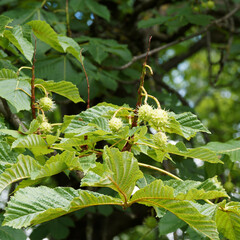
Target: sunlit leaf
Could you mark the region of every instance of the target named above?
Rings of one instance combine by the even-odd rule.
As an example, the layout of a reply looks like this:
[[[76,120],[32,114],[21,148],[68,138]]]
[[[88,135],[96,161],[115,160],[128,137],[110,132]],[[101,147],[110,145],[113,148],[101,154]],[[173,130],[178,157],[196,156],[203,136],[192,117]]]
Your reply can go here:
[[[20,228],[38,224],[44,222],[48,221],[74,211],[84,208],[97,205],[122,205],[122,200],[94,192],[82,190],[75,190],[72,188],[68,188],[58,187],[54,189],[42,186],[35,188],[29,187],[19,190],[11,199],[7,206],[5,216],[4,225],[9,226],[16,228]]]

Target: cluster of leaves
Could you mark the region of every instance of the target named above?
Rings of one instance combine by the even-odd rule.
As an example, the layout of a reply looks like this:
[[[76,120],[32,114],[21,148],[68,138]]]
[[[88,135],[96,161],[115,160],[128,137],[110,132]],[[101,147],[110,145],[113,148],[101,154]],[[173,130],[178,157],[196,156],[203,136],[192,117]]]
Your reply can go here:
[[[84,101],[80,96],[86,96],[86,89],[76,87],[79,76],[79,69],[85,64],[90,78],[96,81],[92,88],[92,97],[98,96],[101,89],[117,90],[117,81],[122,77],[122,72],[108,71],[100,68],[99,64],[113,67],[130,60],[132,56],[126,46],[115,41],[83,36],[74,39],[64,34],[68,29],[68,25],[54,24],[57,19],[50,12],[44,11],[43,7],[48,9],[55,8],[53,3],[35,3],[25,11],[13,12],[9,11],[0,17],[0,45],[5,51],[1,51],[0,90],[0,97],[6,101],[12,112],[31,111],[32,89],[37,89],[40,97],[33,107],[37,112],[37,118],[29,122],[27,132],[21,127],[17,130],[11,130],[1,123],[0,154],[0,193],[9,186],[22,180],[17,187],[14,194],[8,202],[4,215],[0,219],[4,226],[0,228],[1,238],[24,239],[23,232],[12,228],[23,228],[39,224],[42,231],[54,233],[53,226],[61,216],[92,206],[119,206],[126,210],[134,204],[139,204],[154,208],[156,217],[161,219],[159,226],[161,230],[168,226],[159,234],[164,235],[179,228],[185,229],[190,238],[194,235],[198,238],[207,237],[214,240],[224,237],[235,240],[240,235],[239,226],[240,206],[238,201],[229,201],[229,196],[216,176],[217,170],[206,180],[183,180],[169,172],[159,168],[165,159],[172,162],[178,157],[202,160],[206,166],[213,165],[217,168],[225,163],[221,155],[227,156],[232,162],[238,161],[239,153],[239,141],[233,140],[227,143],[219,143],[213,142],[201,147],[188,148],[183,141],[173,142],[169,139],[182,138],[190,140],[198,133],[210,133],[193,113],[187,112],[181,113],[167,112],[159,108],[154,110],[145,102],[138,110],[126,105],[121,106],[103,102],[76,115],[65,116],[62,123],[52,124],[44,120],[46,108],[41,99],[56,94],[76,103]],[[192,24],[206,26],[213,18],[203,12],[195,16],[193,6],[186,5],[176,13],[176,8],[169,9],[169,13],[165,18],[157,16],[139,21],[138,29],[160,25],[170,33],[174,33],[177,28]],[[105,6],[93,0],[76,1],[72,0],[69,6],[90,15],[94,14],[108,21],[110,20],[110,12]],[[45,186],[44,181],[60,173],[70,176],[74,175],[79,184],[78,188],[57,186],[53,187]],[[18,63],[12,64],[17,58],[36,68],[36,79],[23,71],[24,67],[19,68]],[[79,45],[87,42],[87,58],[83,60]],[[148,171],[149,168],[174,178],[170,180]],[[137,76],[136,71],[127,71],[123,74],[131,80]],[[64,218],[58,222],[66,230],[64,234],[68,234],[67,228],[74,224],[64,222]],[[152,228],[156,227],[156,222],[147,217],[144,223]],[[32,34],[37,38],[36,42],[42,51],[36,51]],[[51,125],[47,132],[42,126],[43,121]],[[8,51],[14,56],[11,63],[7,57]],[[101,193],[102,188],[112,189],[110,193]],[[54,219],[49,226],[42,224]],[[46,22],[41,20],[48,20],[55,30]],[[147,106],[149,113],[142,111]],[[38,60],[35,65],[35,53]],[[37,233],[33,232],[32,240]],[[145,97],[149,95],[145,91]],[[49,81],[43,79],[54,79]],[[136,186],[139,190],[135,192]]]

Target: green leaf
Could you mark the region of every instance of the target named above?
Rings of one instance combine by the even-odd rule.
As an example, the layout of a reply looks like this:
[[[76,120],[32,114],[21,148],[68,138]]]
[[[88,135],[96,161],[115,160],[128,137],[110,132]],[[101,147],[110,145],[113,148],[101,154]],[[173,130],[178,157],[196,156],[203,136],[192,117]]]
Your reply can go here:
[[[174,154],[181,156],[192,158],[201,159],[199,160],[206,161],[212,163],[223,163],[217,156],[214,152],[206,148],[202,147],[194,148],[192,149],[188,148],[187,151],[183,151],[176,146],[171,144],[167,144],[166,149],[164,149],[166,152]]]
[[[99,172],[96,170],[94,175],[91,171],[83,178],[81,186],[86,186],[109,187],[118,192],[123,200],[126,202],[130,197],[136,184],[136,181],[143,176],[142,172],[139,169],[137,160],[134,158],[132,153],[128,152],[120,152],[118,149],[105,147],[103,154],[103,169],[106,169],[105,172]]]
[[[12,151],[10,145],[6,142],[2,140],[0,140],[0,165],[2,169],[4,169],[8,167],[17,162],[17,156],[18,154],[16,152]],[[1,169],[0,171],[0,175],[2,173]]]
[[[9,168],[6,169],[0,176],[0,192],[1,194],[2,190],[12,183],[26,178],[30,178],[30,175],[32,171],[36,171],[40,169],[41,165],[38,164],[34,159],[29,156],[23,155],[19,155],[18,160],[18,162],[14,164]]]
[[[49,45],[53,48],[60,52],[66,52],[70,53],[76,58],[80,61],[80,48],[79,46],[73,39],[66,36],[61,36],[56,33],[51,27],[49,24],[44,21],[37,20],[33,20],[33,21],[27,23],[32,27],[32,29],[37,38]]]
[[[171,112],[170,114],[169,112],[170,117],[170,122],[167,127],[166,130],[167,132],[174,133],[178,134],[189,140],[196,135],[197,132],[205,132],[210,134],[209,130],[198,120],[196,115],[192,114],[191,112],[187,112],[179,114],[175,114]],[[174,119],[171,118],[172,116]]]
[[[149,206],[155,206],[159,207],[164,208],[171,212],[195,229],[202,233],[206,236],[213,240],[219,240],[218,233],[216,227],[216,223],[207,215],[203,214],[203,212],[199,211],[197,205],[190,201],[186,200],[179,200],[174,194],[174,188],[168,186],[164,186],[163,182],[160,180],[156,180],[147,186],[137,191],[132,197],[130,204],[134,203],[138,203],[143,204]]]
[[[15,140],[12,145],[12,148],[27,148],[32,151],[35,156],[37,156],[47,154],[53,151],[52,149],[49,149],[47,144],[44,140],[40,135],[33,134],[29,134],[28,136]]]
[[[161,17],[152,18],[145,20],[143,20],[139,21],[137,25],[138,25],[138,28],[148,28],[158,24],[159,25],[163,24],[164,23],[169,20],[169,17],[165,16],[161,16]]]
[[[159,225],[159,234],[160,236],[165,235],[169,233],[174,232],[179,228],[180,228],[187,224],[186,223],[180,219],[170,212],[167,212],[161,219]]]
[[[228,155],[233,162],[238,161],[240,157],[240,141],[236,140],[231,140],[225,143],[217,142],[211,142],[209,143],[205,146],[204,147],[213,151],[217,153],[218,154],[224,154]]]
[[[5,219],[3,224],[9,226],[16,228],[28,227],[28,226],[42,223],[80,209],[92,206],[101,205],[122,205],[122,201],[120,199],[97,193],[83,190],[75,190],[72,188],[68,188],[58,187],[54,189],[42,186],[35,188],[29,187],[19,190],[11,199],[7,206],[5,215]]]
[[[31,26],[33,31],[37,38],[49,45],[53,48],[60,52],[64,52],[59,42],[58,35],[51,27],[49,24],[44,21],[38,20],[34,20],[27,23],[27,24]]]
[[[197,14],[195,15],[185,15],[186,18],[190,23],[202,26],[204,26],[208,25],[211,21],[211,20],[215,19],[212,16],[208,15],[201,14]]]
[[[30,97],[25,93],[26,91],[29,95],[31,94],[31,90],[30,86],[29,79],[17,77],[16,73],[14,71],[7,69],[1,69],[0,72],[0,96],[8,101],[16,110],[18,112],[22,110],[30,110]]]
[[[25,134],[30,134],[35,133],[38,129],[40,125],[40,123],[35,119],[34,118],[30,124],[29,129],[28,131],[23,131],[21,126],[20,124],[19,131],[20,131]]]
[[[63,49],[65,53],[66,52],[71,53],[73,56],[81,62],[80,53],[80,48],[79,46],[73,39],[66,36],[58,36],[59,43]]]
[[[0,17],[0,36],[3,36],[3,31],[4,33],[5,28],[8,24],[12,22],[12,19],[6,16],[2,15]]]
[[[166,185],[174,188],[174,197],[175,195],[178,200],[191,200],[210,199],[214,199],[222,197],[228,197],[228,196],[224,188],[222,187],[220,181],[219,183],[216,177],[215,178],[209,179],[203,182],[201,182],[189,180],[184,181],[176,180],[165,181],[164,184]]]
[[[75,135],[78,135],[79,133],[84,134],[83,131],[85,131],[86,127],[87,124],[90,123],[96,119],[102,117],[110,119],[113,115],[116,110],[120,108],[119,106],[111,104],[106,103],[102,103],[88,109],[73,117],[73,119],[65,118],[64,120],[64,124],[66,123],[65,119],[67,120],[67,127],[65,124],[65,130],[64,128],[65,136],[67,137],[71,137]],[[93,131],[94,129],[95,128],[89,127],[89,131]]]
[[[78,89],[75,85],[70,82],[66,81],[55,82],[53,81],[45,81],[41,79],[36,79],[35,83],[38,84],[42,85],[41,86],[36,86],[37,87],[42,88],[40,87],[43,86],[47,91],[56,93],[65,97],[74,102],[74,103],[83,102],[84,100],[80,97]]]
[[[25,235],[24,230],[15,229],[5,226],[1,226],[4,219],[2,213],[0,216],[0,239],[3,240],[26,240],[27,238],[26,233]]]
[[[32,63],[32,59],[34,51],[34,49],[32,43],[27,40],[23,35],[23,31],[21,26],[13,26],[15,27],[11,30],[13,31],[7,30],[5,30],[4,35],[19,51],[23,54],[30,63]]]
[[[220,203],[216,213],[216,221],[218,230],[228,239],[231,240],[238,240],[240,235],[240,203],[238,202],[230,202],[226,204],[226,201],[222,201],[224,202]]]
[[[96,162],[95,162],[97,158],[95,154],[90,154],[92,155],[80,157],[79,160],[81,167],[84,172],[84,174],[86,174],[90,168],[91,169],[94,168],[96,166]]]
[[[95,14],[107,20],[108,21],[110,21],[110,13],[108,9],[104,5],[100,4],[94,0],[84,0],[84,2],[87,7],[91,11]]]
[[[79,162],[77,157],[75,157],[75,153],[74,152],[70,152],[66,151],[64,152],[55,156],[53,156],[48,160],[47,160],[43,167],[40,169],[35,169],[37,170],[31,172],[31,179],[34,180],[40,178],[51,176],[59,173],[67,169],[73,170],[72,169],[82,170]]]

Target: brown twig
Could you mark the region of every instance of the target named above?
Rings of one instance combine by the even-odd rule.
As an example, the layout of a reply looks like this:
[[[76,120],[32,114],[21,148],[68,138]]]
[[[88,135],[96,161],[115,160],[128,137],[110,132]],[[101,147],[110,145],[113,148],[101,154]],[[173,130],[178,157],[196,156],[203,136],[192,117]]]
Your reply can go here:
[[[217,25],[223,21],[227,20],[229,18],[237,12],[240,8],[240,4],[238,4],[234,9],[224,16],[223,17],[216,20],[206,26],[198,32],[190,35],[173,41],[169,43],[151,50],[152,51],[147,52],[137,56],[134,56],[131,61],[119,67],[113,67],[112,69],[118,70],[122,70],[127,68],[140,59],[144,58],[147,54],[149,56],[154,54],[169,47],[173,46],[177,44],[193,38],[197,36],[201,35],[207,31],[208,31],[209,28],[215,25]]]
[[[35,67],[36,57],[35,59],[36,55],[36,37],[33,35],[35,42],[34,52],[33,56],[32,71],[31,87],[31,102],[32,118],[35,119],[36,119],[35,98],[35,83],[34,85],[35,79]]]
[[[18,129],[20,125],[22,127],[23,131],[27,131],[27,129],[17,115],[12,113],[10,109],[6,100],[2,98],[0,98],[0,112],[4,115],[5,119],[6,119],[13,125],[15,129]]]
[[[82,66],[86,79],[87,83],[88,95],[87,105],[87,109],[90,108],[90,85],[87,73],[86,72],[83,62],[82,55],[80,51],[80,55],[81,61],[80,62]]]
[[[150,51],[150,45],[152,37],[151,35],[149,38],[148,44],[148,48],[147,53],[145,57],[145,61],[144,61],[141,75],[140,80],[140,82],[138,90],[138,96],[137,101],[136,108],[134,112],[135,113],[132,124],[132,127],[136,127],[137,125],[138,116],[137,115],[138,109],[141,105],[142,101],[143,94],[142,96],[144,84],[144,80],[146,73],[146,68],[148,56],[148,52]],[[123,148],[122,151],[130,151],[131,149],[132,144],[128,143],[130,142],[128,140],[127,142]],[[134,136],[130,137],[133,138]]]

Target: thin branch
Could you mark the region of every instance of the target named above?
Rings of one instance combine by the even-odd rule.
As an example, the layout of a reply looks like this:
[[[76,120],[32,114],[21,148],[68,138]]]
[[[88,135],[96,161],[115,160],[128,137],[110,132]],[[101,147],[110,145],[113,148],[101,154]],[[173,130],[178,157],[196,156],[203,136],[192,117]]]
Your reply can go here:
[[[23,131],[27,131],[27,129],[17,115],[12,113],[10,109],[6,100],[2,98],[0,98],[0,112],[4,115],[5,119],[6,119],[13,125],[15,129],[18,129],[20,125],[22,127]]]
[[[65,7],[66,15],[66,20],[67,32],[67,36],[70,37],[71,37],[72,33],[70,27],[69,12],[69,2],[70,1],[66,0],[66,9]]]
[[[134,116],[132,124],[132,128],[137,126],[138,117],[137,112],[138,112],[138,108],[141,106],[143,94],[144,84],[144,80],[146,73],[146,68],[148,56],[148,52],[150,51],[150,47],[152,36],[149,37],[148,48],[147,53],[145,57],[145,62],[143,63],[142,74],[141,72],[140,82],[138,90],[138,95],[136,107],[134,113],[135,113]],[[123,151],[131,151],[132,144],[127,141],[127,142],[124,146],[122,150]],[[130,136],[129,139],[134,137],[134,134],[131,138]]]
[[[35,42],[34,52],[33,56],[32,71],[31,87],[31,102],[32,118],[35,119],[36,119],[35,98],[35,84],[34,86],[35,78],[35,70],[36,54],[36,37],[33,35]]]
[[[160,168],[150,165],[142,163],[138,163],[139,166],[154,170],[158,171],[171,177],[177,180],[182,181],[183,181],[182,179],[171,173]]]
[[[144,58],[147,54],[149,56],[154,54],[160,51],[175,45],[177,44],[193,38],[197,36],[201,35],[207,31],[208,31],[208,29],[215,25],[217,25],[223,21],[227,20],[229,18],[235,14],[240,8],[240,3],[239,5],[223,17],[216,20],[209,24],[201,30],[198,32],[185,37],[180,38],[176,40],[164,45],[151,50],[152,51],[147,52],[137,56],[134,56],[131,61],[126,64],[119,67],[113,67],[112,69],[118,70],[122,70],[127,68],[140,59]]]
[[[82,55],[81,51],[80,53],[80,57],[81,61],[80,62],[82,66],[86,79],[87,83],[88,95],[87,105],[87,109],[90,108],[90,85],[87,73],[84,66]]]

